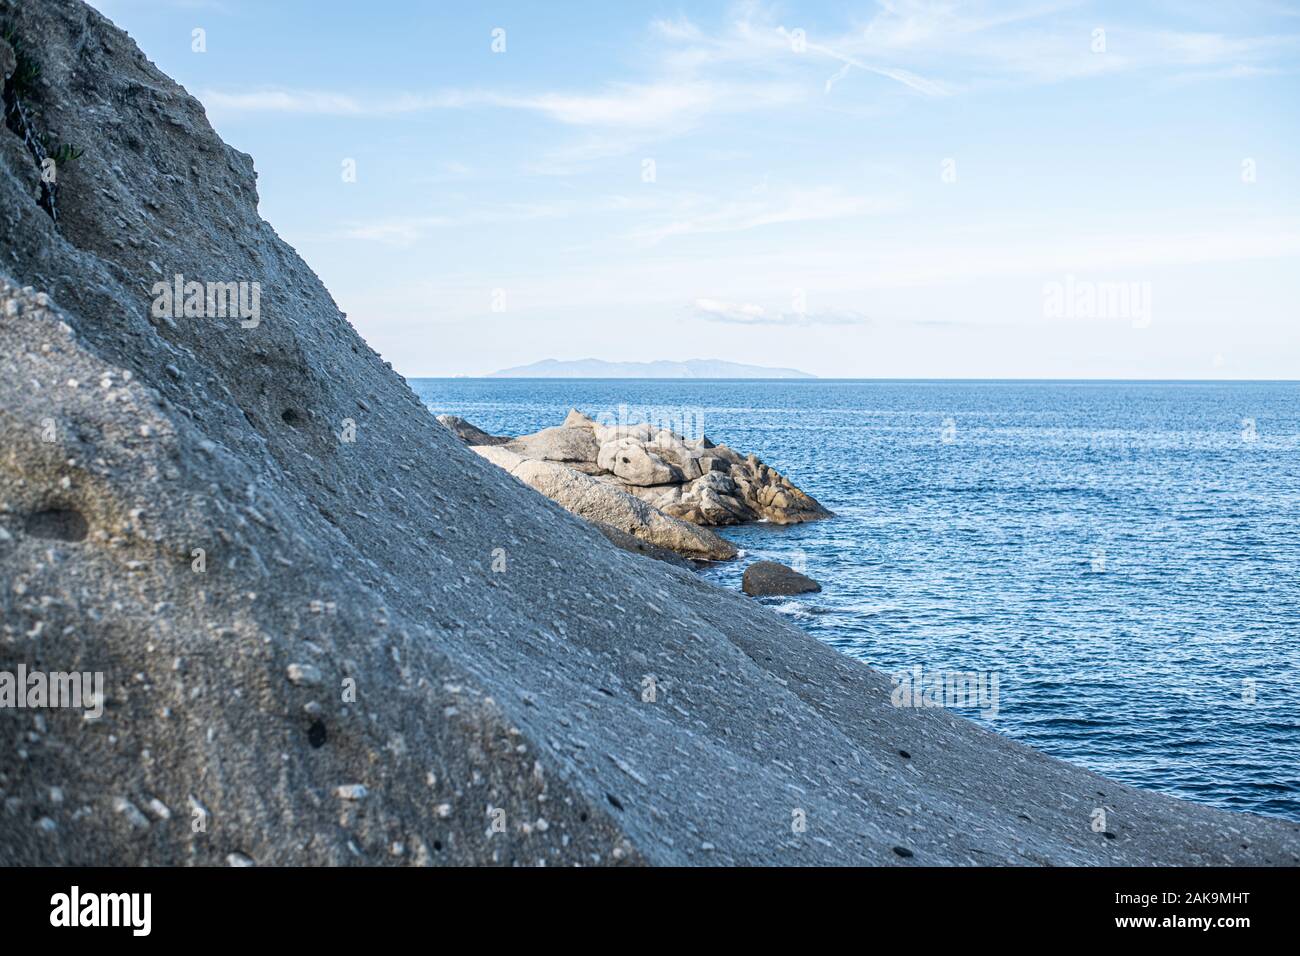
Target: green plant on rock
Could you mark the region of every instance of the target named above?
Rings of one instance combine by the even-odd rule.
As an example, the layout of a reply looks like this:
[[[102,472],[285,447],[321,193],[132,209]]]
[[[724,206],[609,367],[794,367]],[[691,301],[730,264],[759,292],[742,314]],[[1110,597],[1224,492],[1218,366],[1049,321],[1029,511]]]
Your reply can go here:
[[[6,24],[0,31],[0,36],[13,50],[16,62],[16,67],[8,85],[13,94],[22,97],[27,97],[33,94],[41,72],[41,67],[26,54],[24,45],[11,24]]]
[[[47,137],[41,136],[42,145],[48,157],[54,160],[57,165],[64,165],[77,159],[84,155],[84,150],[67,143],[60,143],[55,147]]]
[[[15,61],[13,73],[3,84],[3,123],[22,139],[41,174],[37,204],[58,224],[58,187],[53,177],[47,178],[45,174],[47,160],[53,160],[56,167],[76,160],[85,152],[71,144],[53,142],[48,135],[37,131],[39,111],[34,103],[37,82],[41,74],[41,67],[27,54],[24,44],[11,22],[0,23],[0,38],[12,49]]]

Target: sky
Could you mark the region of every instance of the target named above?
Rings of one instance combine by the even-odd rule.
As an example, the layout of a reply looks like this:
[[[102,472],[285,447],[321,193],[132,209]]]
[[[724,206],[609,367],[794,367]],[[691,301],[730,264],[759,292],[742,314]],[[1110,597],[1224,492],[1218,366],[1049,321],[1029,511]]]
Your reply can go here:
[[[1002,2],[594,3],[240,0],[97,0],[94,5],[132,35],[152,61],[201,100],[217,133],[256,161],[262,215],[312,266],[365,339],[407,377],[481,374],[546,358],[639,361],[712,358],[853,378],[1300,378],[1300,5],[1261,0],[1098,3],[1006,0]]]

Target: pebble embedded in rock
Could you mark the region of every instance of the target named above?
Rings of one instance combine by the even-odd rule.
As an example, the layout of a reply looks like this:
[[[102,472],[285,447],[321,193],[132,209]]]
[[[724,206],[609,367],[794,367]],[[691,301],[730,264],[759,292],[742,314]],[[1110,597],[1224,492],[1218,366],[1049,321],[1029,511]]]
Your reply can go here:
[[[320,670],[315,665],[294,663],[288,666],[287,675],[290,682],[298,686],[317,686],[323,683],[323,678]]]
[[[124,797],[116,797],[113,802],[114,811],[124,817],[133,829],[140,830],[147,830],[150,824],[147,818],[131,801]]]

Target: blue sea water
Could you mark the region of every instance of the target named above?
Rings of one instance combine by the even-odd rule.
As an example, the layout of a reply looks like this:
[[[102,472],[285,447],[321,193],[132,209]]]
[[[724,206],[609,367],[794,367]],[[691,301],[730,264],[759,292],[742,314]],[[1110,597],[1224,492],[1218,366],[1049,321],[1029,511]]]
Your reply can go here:
[[[1300,383],[578,380],[424,379],[410,383],[433,412],[458,414],[491,433],[520,434],[559,424],[570,407],[609,418],[645,416],[660,421],[701,422],[710,439],[759,456],[836,513],[830,520],[788,527],[763,523],[720,530],[745,550],[742,559],[700,571],[723,587],[738,588],[744,565],[763,557],[802,567],[824,587],[820,594],[767,601],[817,638],[886,672],[959,670],[998,675],[998,712],[969,708],[958,711],[1007,736],[1128,783],[1216,806],[1300,819]]]

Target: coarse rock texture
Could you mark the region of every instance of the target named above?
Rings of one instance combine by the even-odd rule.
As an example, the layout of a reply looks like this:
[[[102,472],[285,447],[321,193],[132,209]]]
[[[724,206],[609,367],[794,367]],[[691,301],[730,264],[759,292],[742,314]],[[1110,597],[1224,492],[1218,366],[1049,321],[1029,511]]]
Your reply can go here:
[[[574,408],[560,426],[508,440],[490,436],[461,419],[446,422],[468,445],[500,444],[524,458],[553,461],[604,480],[644,500],[666,515],[703,526],[728,525],[761,520],[785,525],[832,516],[830,512],[787,479],[752,455],[742,456],[725,445],[716,445],[705,436],[689,441],[669,430],[647,424],[604,426]]]
[[[78,709],[0,709],[0,864],[820,863],[909,865],[979,863],[1297,863],[1297,824],[1204,808],[1123,786],[1001,738],[943,710],[894,708],[888,679],[817,642],[742,595],[724,592],[684,570],[629,554],[472,452],[433,419],[396,374],[358,338],[314,275],[257,215],[251,160],[219,142],[196,102],[149,64],[124,34],[77,0],[0,3],[43,71],[32,106],[52,138],[87,150],[60,178],[60,228],[37,202],[29,155],[0,130],[1,272],[25,288],[0,290],[0,667],[103,672],[105,715],[88,721]],[[262,283],[261,321],[150,318],[150,285],[158,275]],[[1096,808],[1106,810],[1107,833],[1090,828]]]
[[[621,549],[669,563],[682,568],[692,569],[696,566],[688,560],[668,549],[656,546],[601,521],[592,521],[592,525],[598,529],[610,542]]]
[[[590,429],[557,427],[543,430],[533,435],[516,438],[507,443],[505,447],[523,457],[552,461],[579,466],[588,465],[595,460],[600,449]]]
[[[665,561],[672,557],[702,561],[732,559],[739,550],[730,542],[711,531],[662,512],[614,484],[591,477],[589,471],[600,471],[580,456],[589,454],[594,458],[597,448],[590,429],[563,426],[516,439],[490,435],[457,416],[441,415],[436,419],[482,456],[575,515],[590,521],[609,541],[624,550]]]
[[[468,445],[501,445],[510,442],[510,438],[491,435],[474,426],[462,418],[451,415],[439,415],[436,420],[452,431],[464,442]]]
[[[7,41],[0,39],[0,82],[7,83],[16,70],[17,64],[17,59],[15,51]]]
[[[780,563],[769,561],[758,561],[747,567],[742,575],[742,590],[746,593],[755,596],[788,596],[821,591],[821,587],[815,580]]]
[[[573,514],[593,522],[598,522],[640,539],[657,548],[662,548],[696,560],[725,560],[737,556],[737,547],[712,531],[663,514],[639,499],[613,486],[553,461],[522,457],[507,446],[472,446],[473,451]]]

